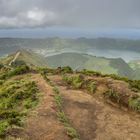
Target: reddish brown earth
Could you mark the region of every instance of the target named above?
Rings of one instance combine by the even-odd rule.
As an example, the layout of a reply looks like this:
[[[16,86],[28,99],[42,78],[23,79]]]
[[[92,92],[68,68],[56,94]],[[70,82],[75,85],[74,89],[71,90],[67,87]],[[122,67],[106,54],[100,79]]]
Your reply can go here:
[[[71,89],[64,84],[62,80],[61,76],[57,75],[55,76],[49,76],[49,79],[54,82],[54,83],[58,88],[63,99],[63,108],[65,113],[70,121],[70,123],[77,131],[80,136],[79,140],[140,140],[140,115],[138,114],[128,112],[111,105],[105,102],[102,94],[107,90],[104,79],[98,79],[98,86],[96,92],[93,96],[82,90],[77,90]],[[21,134],[23,140],[70,140],[70,138],[66,135],[66,131],[62,123],[60,123],[57,117],[56,112],[56,106],[54,100],[52,87],[47,84],[42,77],[38,74],[32,74],[31,77],[37,84],[39,89],[42,94],[39,105],[33,110],[28,117],[24,127],[24,131]]]
[[[37,84],[39,89],[42,94],[42,96],[40,102],[40,103],[36,109],[31,112],[28,118],[24,127],[24,134],[25,132],[23,139],[28,140],[70,140],[70,139],[66,134],[63,124],[61,124],[57,118],[56,113],[54,100],[53,95],[52,87],[48,85],[40,75],[33,75],[32,78]]]
[[[66,87],[63,83],[60,76],[50,76],[49,78],[58,86],[61,93],[63,97],[64,103],[64,110],[73,125],[73,127],[77,129],[80,135],[80,140],[139,140],[140,138],[140,120],[139,115],[137,116],[133,114],[131,114],[120,109],[112,106],[104,102],[103,101],[102,99],[98,98],[97,94],[103,94],[106,89],[106,87],[102,85],[103,83],[101,82],[101,85],[99,84],[97,89],[95,98],[92,96],[81,90],[73,90]]]

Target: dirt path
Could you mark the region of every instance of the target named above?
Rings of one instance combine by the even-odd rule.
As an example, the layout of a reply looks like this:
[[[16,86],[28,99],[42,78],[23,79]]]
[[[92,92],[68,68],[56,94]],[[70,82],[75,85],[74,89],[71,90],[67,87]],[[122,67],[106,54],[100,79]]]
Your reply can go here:
[[[92,96],[82,91],[78,90],[72,90],[67,88],[61,81],[61,77],[59,76],[50,76],[49,78],[57,85],[62,95],[64,102],[64,110],[70,120],[73,127],[77,129],[80,135],[80,140],[139,140],[140,138],[140,119],[134,115],[134,116],[130,114],[112,106],[105,104],[102,100],[98,100]]]
[[[16,60],[20,54],[20,52],[17,52],[14,58],[9,64],[10,67],[12,63],[16,61]]]
[[[27,140],[69,140],[69,137],[66,135],[64,127],[58,120],[56,115],[55,106],[53,95],[52,87],[49,86],[40,75],[36,74],[35,74],[33,75],[32,76],[32,80],[33,78],[36,82],[39,88],[42,93],[42,98],[39,105],[35,110],[31,112],[29,117],[28,118],[25,126],[25,130],[24,139]]]

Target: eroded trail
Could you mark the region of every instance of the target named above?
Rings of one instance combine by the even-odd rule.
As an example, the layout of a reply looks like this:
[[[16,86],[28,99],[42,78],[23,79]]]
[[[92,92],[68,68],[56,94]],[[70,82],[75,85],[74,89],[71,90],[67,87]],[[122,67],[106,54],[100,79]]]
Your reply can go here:
[[[63,98],[64,104],[64,110],[66,114],[70,120],[73,127],[77,129],[80,135],[80,140],[139,140],[140,138],[140,120],[139,118],[125,112],[119,109],[105,103],[100,100],[98,100],[92,96],[88,94],[83,91],[77,90],[68,89],[63,83],[61,79],[61,76],[49,76],[49,77],[58,87]]]
[[[24,134],[23,139],[28,140],[69,140],[69,137],[66,135],[64,127],[59,121],[56,115],[55,106],[52,87],[48,85],[42,77],[38,74],[34,74],[33,76],[32,74],[32,78],[37,84],[39,89],[42,93],[42,98],[40,102],[38,107],[33,111],[30,114],[25,125],[25,130]]]

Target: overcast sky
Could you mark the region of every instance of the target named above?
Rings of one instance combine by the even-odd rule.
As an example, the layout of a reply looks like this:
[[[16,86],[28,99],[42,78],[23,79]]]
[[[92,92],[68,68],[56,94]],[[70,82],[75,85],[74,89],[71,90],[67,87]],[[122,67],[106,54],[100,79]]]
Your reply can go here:
[[[3,29],[7,29],[9,30],[14,29],[18,29],[47,28],[53,27],[62,28],[71,28],[92,29],[92,30],[97,29],[140,29],[140,0],[0,0],[0,31]]]
[[[140,28],[140,0],[0,0],[0,28],[24,28],[26,27],[31,28],[42,27],[55,26],[78,27],[101,28]]]

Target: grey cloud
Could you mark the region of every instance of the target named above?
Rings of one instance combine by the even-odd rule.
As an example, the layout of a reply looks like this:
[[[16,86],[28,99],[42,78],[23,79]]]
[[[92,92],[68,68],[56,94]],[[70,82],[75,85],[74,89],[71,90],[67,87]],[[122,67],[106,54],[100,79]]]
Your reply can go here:
[[[90,27],[95,28],[140,28],[140,0],[0,0],[0,28],[27,28],[46,27],[51,26],[74,27],[79,27],[86,28]]]

